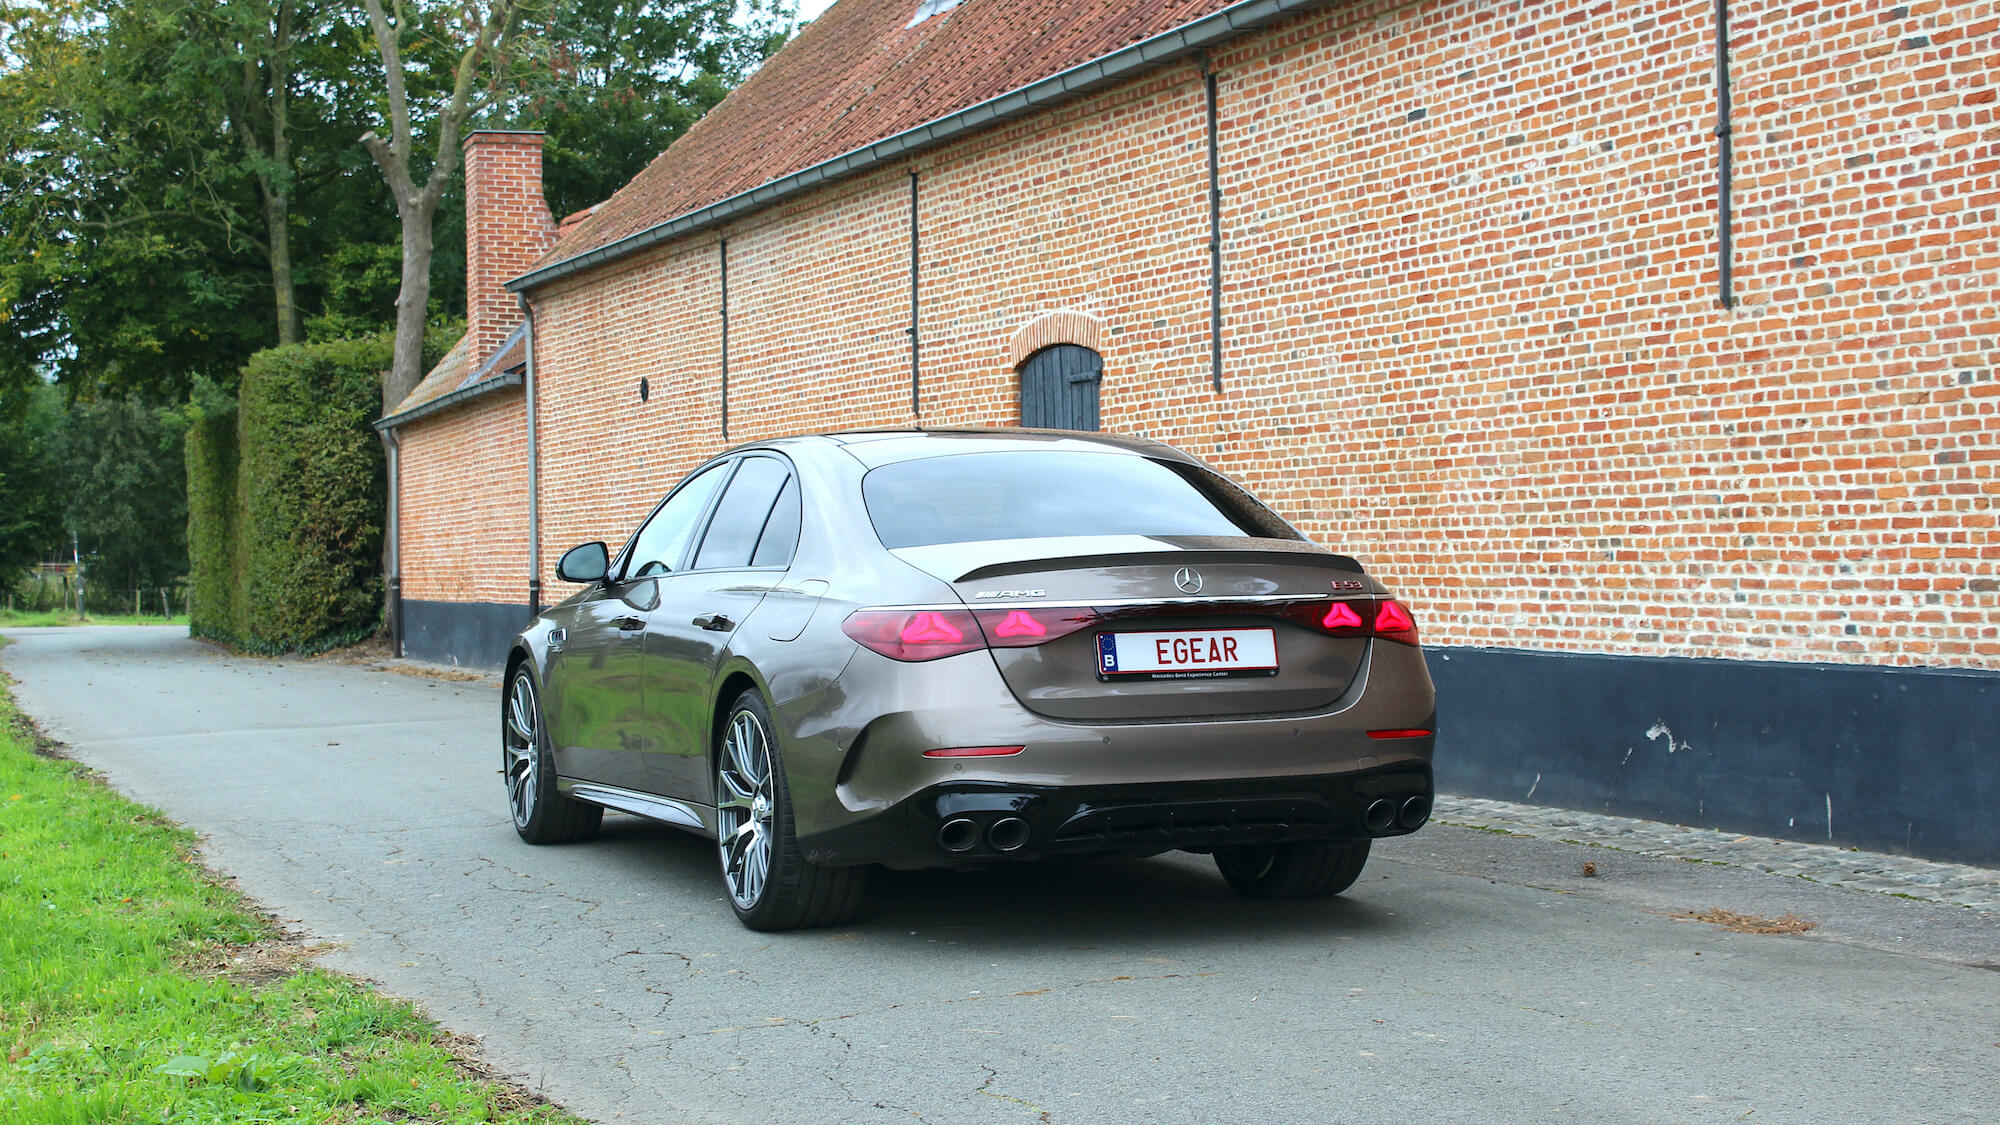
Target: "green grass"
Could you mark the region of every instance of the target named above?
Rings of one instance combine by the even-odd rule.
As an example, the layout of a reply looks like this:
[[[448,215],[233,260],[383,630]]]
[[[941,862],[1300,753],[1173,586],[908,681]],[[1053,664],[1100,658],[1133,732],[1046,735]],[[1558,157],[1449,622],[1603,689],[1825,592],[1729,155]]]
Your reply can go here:
[[[130,625],[178,625],[184,627],[189,623],[186,614],[178,614],[170,619],[154,615],[108,614],[94,614],[83,616],[68,610],[34,611],[16,611],[0,609],[0,627],[23,626]]]
[[[300,965],[303,952],[193,860],[194,834],[106,790],[78,765],[34,753],[36,739],[0,686],[0,1124],[45,1125],[92,1122],[462,1122],[555,1123],[575,1120],[458,1065],[444,1033],[405,1003],[384,998],[346,977]]]

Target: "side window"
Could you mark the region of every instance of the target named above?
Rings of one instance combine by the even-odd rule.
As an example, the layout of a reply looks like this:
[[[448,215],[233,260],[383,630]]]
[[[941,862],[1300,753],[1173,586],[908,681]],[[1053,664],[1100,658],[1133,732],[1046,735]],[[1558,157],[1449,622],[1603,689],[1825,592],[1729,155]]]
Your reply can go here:
[[[794,477],[786,482],[768,519],[752,560],[752,566],[788,566],[791,562],[798,545],[801,529],[801,511],[798,479]]]
[[[724,493],[698,551],[693,569],[736,568],[750,565],[754,550],[779,494],[789,477],[789,467],[773,457],[747,457]]]
[[[728,477],[731,464],[725,463],[708,468],[685,482],[636,534],[622,573],[626,579],[672,572],[680,563],[710,499]]]

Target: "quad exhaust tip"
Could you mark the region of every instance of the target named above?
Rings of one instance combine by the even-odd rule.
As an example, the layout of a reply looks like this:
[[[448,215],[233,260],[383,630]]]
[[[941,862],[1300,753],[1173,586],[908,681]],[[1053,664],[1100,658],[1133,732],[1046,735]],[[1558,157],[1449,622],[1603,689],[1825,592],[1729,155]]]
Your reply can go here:
[[[980,834],[978,826],[971,818],[957,817],[945,821],[938,830],[937,841],[940,847],[947,852],[962,853],[970,850],[979,842]]]
[[[1370,833],[1381,834],[1393,829],[1397,820],[1397,811],[1395,805],[1387,799],[1377,799],[1368,806],[1364,814],[1364,822]]]
[[[992,824],[987,833],[987,842],[994,851],[1003,853],[1016,851],[1027,844],[1030,834],[1030,827],[1026,821],[1018,817],[1003,817]]]
[[[1422,795],[1408,797],[1402,804],[1397,820],[1401,827],[1410,830],[1416,829],[1426,821],[1431,808],[1429,799]]]

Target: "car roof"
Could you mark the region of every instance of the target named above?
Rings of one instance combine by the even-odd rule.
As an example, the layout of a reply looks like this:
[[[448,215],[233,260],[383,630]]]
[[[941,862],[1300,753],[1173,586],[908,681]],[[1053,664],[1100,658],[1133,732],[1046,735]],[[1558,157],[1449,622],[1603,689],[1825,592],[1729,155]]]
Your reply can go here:
[[[779,448],[817,445],[837,447],[867,467],[940,456],[1011,451],[1034,448],[1056,451],[1154,457],[1199,464],[1196,460],[1178,450],[1151,439],[1099,433],[1011,427],[970,427],[928,428],[901,427],[847,431],[799,436],[759,442],[742,448]]]

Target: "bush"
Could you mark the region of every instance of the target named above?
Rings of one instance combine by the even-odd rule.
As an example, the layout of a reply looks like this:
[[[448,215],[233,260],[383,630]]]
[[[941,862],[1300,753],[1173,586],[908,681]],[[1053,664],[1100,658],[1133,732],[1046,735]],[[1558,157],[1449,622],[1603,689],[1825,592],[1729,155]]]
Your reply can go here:
[[[381,378],[390,364],[393,336],[386,334],[273,348],[256,354],[244,368],[235,409],[204,410],[188,433],[189,539],[193,578],[191,632],[256,652],[318,651],[357,641],[380,628],[384,586],[381,568],[386,501],[386,471],[381,443],[371,424],[381,414]],[[455,341],[459,327],[431,331],[425,345],[427,362],[434,362]]]
[[[379,627],[382,601],[381,555],[387,480],[380,441],[369,425],[380,413],[381,372],[390,364],[391,340],[378,337],[270,349],[255,355],[245,367],[239,393],[239,513],[247,583],[243,599],[248,647],[271,651],[326,648],[360,639]]]
[[[235,595],[237,569],[234,564],[238,480],[237,415],[233,402],[195,415],[185,441],[188,522],[189,582],[189,628],[193,636],[234,643],[248,632],[239,612],[243,601]]]

